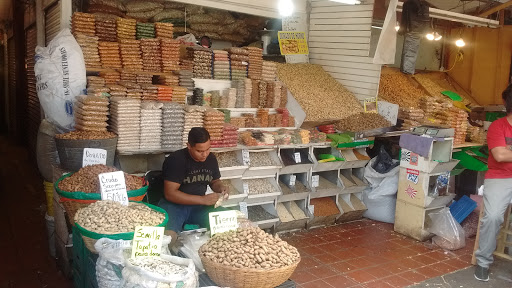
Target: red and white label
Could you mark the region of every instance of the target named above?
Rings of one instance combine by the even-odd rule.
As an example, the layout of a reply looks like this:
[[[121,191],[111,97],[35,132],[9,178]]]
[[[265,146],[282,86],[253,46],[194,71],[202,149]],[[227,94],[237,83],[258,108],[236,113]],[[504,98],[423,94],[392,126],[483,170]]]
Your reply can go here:
[[[417,194],[417,190],[415,190],[415,189],[410,186],[412,185],[408,185],[408,186],[405,191],[405,193],[411,197],[411,199],[414,199],[415,198]]]

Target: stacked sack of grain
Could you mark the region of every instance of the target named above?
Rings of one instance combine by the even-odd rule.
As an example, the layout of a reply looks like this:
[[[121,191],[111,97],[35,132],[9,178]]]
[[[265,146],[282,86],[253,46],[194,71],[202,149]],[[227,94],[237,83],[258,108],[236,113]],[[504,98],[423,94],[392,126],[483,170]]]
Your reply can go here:
[[[221,104],[222,108],[235,108],[237,99],[237,90],[234,88],[228,88],[223,91],[224,96],[227,101],[226,105],[225,106]]]
[[[101,62],[103,68],[122,69],[122,65],[119,48],[119,43],[115,42],[98,42],[98,46]]]
[[[172,101],[173,91],[173,87],[169,86],[159,85],[157,85],[158,89],[158,101],[163,102],[170,102]]]
[[[193,93],[193,91],[195,87],[194,81],[192,80],[193,74],[191,70],[180,70],[179,75],[179,86],[187,88],[187,94],[186,92],[187,97],[191,97]]]
[[[153,23],[143,23],[137,22],[136,27],[136,39],[138,40],[146,38],[155,38],[155,24]]]
[[[268,61],[263,61],[262,68],[262,80],[267,81],[275,81],[277,77],[277,64],[276,62]]]
[[[229,56],[227,51],[221,50],[213,50],[214,56],[214,64],[213,69],[214,75],[214,79],[221,80],[230,80],[230,69]]]
[[[127,97],[127,88],[124,86],[116,84],[110,84],[106,86],[106,87],[110,89],[110,93],[111,97]]]
[[[185,111],[185,118],[183,136],[183,146],[187,146],[186,145],[188,141],[188,134],[190,130],[194,127],[203,127],[204,117],[204,113],[205,109],[203,107],[199,106],[189,105],[191,106],[186,106]]]
[[[141,87],[143,91],[142,97],[142,101],[143,100],[155,101],[158,100],[158,86],[151,84],[141,84]]]
[[[245,86],[245,81],[243,80],[234,80],[230,83],[232,83],[232,88],[235,89],[236,89],[236,99],[235,108],[244,108],[245,106],[246,94],[245,96],[246,91]]]
[[[136,80],[137,84],[152,84],[152,75],[148,74],[137,74],[136,78],[138,79]]]
[[[120,82],[120,73],[116,71],[110,71],[106,72],[101,72],[100,71],[99,76],[105,79],[105,83],[108,84],[116,84],[119,80]]]
[[[160,3],[143,0],[130,0],[125,5],[127,13],[126,14],[128,17],[146,22],[155,16],[159,13],[164,10],[164,5]]]
[[[172,102],[178,103],[181,104],[186,104],[187,102],[187,89],[183,87],[178,86],[174,86],[173,89]]]
[[[266,108],[279,108],[281,95],[281,90],[282,84],[278,81],[270,81],[268,82],[267,83],[267,91]]]
[[[152,150],[161,149],[162,118],[162,108],[163,104],[153,101],[145,101],[141,104],[140,129],[140,149],[145,150]]]
[[[183,148],[183,132],[185,121],[185,112],[183,104],[173,103],[163,103],[162,112],[162,134],[161,143],[163,149],[170,149],[175,150]]]
[[[122,39],[135,40],[136,38],[136,20],[132,19],[122,18],[117,18],[116,29],[117,27],[117,37],[118,39]]]
[[[95,18],[95,25],[96,35],[99,39],[99,41],[110,42],[117,42],[117,35],[116,22],[115,18],[111,17],[96,15]]]
[[[163,75],[158,77],[158,83],[162,85],[173,86],[178,86],[179,84],[179,76],[173,74],[169,74],[167,75]]]
[[[231,79],[234,80],[247,78],[247,67],[249,59],[249,51],[243,48],[232,47],[227,50],[229,54],[230,61],[231,75]]]
[[[141,104],[141,100],[128,98],[112,97],[110,105],[110,130],[118,135],[117,149],[121,151],[134,150],[138,150],[140,145],[140,126]]]
[[[89,36],[84,34],[76,33],[75,36],[77,42],[81,48],[83,55],[86,68],[100,68],[102,67],[99,54],[98,47],[98,37],[94,36]]]
[[[123,86],[126,87],[126,97],[130,98],[135,99],[141,100],[143,91],[140,85],[136,83],[134,82],[136,81],[122,81],[118,82],[118,84]]]
[[[449,109],[450,115],[450,121],[449,123],[450,127],[454,128],[455,130],[454,140],[454,144],[460,144],[465,143],[466,135],[467,134],[468,116],[467,112],[459,108],[453,107]]]
[[[125,8],[124,4],[119,1],[103,0],[90,0],[88,7],[88,12],[95,14],[95,16],[110,18],[115,18],[115,16],[121,17],[125,17],[126,8]]]
[[[75,126],[76,130],[87,131],[107,132],[108,109],[109,101],[107,97],[89,96],[84,95],[76,96],[75,109]]]
[[[101,77],[97,76],[87,76],[87,95],[92,96],[107,97],[111,95],[107,94],[110,92],[110,89],[106,87],[105,79]]]
[[[258,108],[263,108],[267,107],[267,87],[268,83],[264,81],[259,81],[258,94]]]
[[[252,80],[251,98],[251,102],[250,100],[251,106],[251,108],[257,108],[259,107],[259,103],[260,95],[259,96],[260,82],[262,81]]]
[[[187,58],[193,60],[193,74],[195,78],[208,79],[212,79],[212,54],[211,50],[201,47],[195,46],[193,47],[187,47]]]
[[[157,72],[162,72],[162,58],[160,44],[160,39],[142,39],[140,40],[141,52],[142,50],[143,69],[144,71]]]
[[[238,127],[235,126],[227,123],[224,123],[222,136],[223,140],[223,147],[236,147],[238,143]]]
[[[120,80],[122,81],[137,82],[137,74],[129,72],[123,71],[122,71],[120,76]]]
[[[180,69],[179,63],[180,59],[180,42],[176,40],[172,39],[163,38],[161,41],[161,46],[162,68],[162,72],[169,73],[175,71],[179,71]]]
[[[256,115],[259,120],[261,127],[269,127],[269,110],[260,108],[259,110],[258,108]]]
[[[76,36],[77,34],[81,34],[91,36],[95,36],[95,30],[96,32],[95,23],[95,16],[91,14],[78,12],[74,12],[72,16],[72,34]]]
[[[253,47],[246,47],[246,48],[249,52],[249,61],[248,74],[248,78],[255,80],[262,80],[262,73],[263,61],[262,50],[261,48]]]
[[[174,35],[174,28],[172,23],[165,23],[157,22],[159,23],[155,23],[156,37],[159,38],[172,39]]]
[[[119,39],[121,56],[122,63],[125,70],[132,71],[142,71],[143,67],[142,57],[142,53],[140,47],[140,41],[131,39]]]
[[[408,130],[414,127],[420,126],[423,121],[425,121],[425,114],[423,110],[418,108],[408,107],[410,108],[404,108],[400,107],[399,111],[398,118],[404,121],[402,128],[404,130]]]
[[[208,130],[212,144],[212,145],[222,143],[222,136],[224,120],[224,113],[214,109],[207,109],[204,114],[204,128]]]

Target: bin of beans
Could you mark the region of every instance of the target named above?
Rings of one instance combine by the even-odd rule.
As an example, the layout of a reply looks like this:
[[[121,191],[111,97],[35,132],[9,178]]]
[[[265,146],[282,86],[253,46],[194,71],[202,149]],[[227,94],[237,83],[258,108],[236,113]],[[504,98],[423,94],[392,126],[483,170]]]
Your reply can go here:
[[[322,226],[334,224],[336,220],[336,218],[340,215],[340,211],[337,205],[336,198],[339,196],[330,196],[332,197],[314,198],[310,199],[309,206],[313,206],[313,214],[308,223],[308,228],[318,226]]]
[[[242,158],[242,154],[241,150],[235,150],[237,151],[217,152],[213,153],[216,157],[219,164],[219,168],[222,178],[230,177],[228,178],[237,177],[241,177],[248,167],[243,164]]]
[[[244,179],[244,190],[248,195],[246,202],[249,204],[254,203],[258,203],[274,201],[281,193],[279,186],[274,178],[268,177],[263,178]]]

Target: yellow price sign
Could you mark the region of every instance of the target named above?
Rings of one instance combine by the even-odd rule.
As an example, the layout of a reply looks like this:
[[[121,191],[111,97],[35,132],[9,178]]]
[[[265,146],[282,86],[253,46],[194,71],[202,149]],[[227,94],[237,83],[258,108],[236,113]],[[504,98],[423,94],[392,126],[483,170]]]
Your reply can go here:
[[[140,257],[159,257],[160,255],[162,243],[164,235],[164,231],[165,227],[158,227],[140,226],[136,226],[135,231],[134,238],[132,244],[132,259]]]
[[[279,30],[278,35],[280,50],[282,55],[290,55],[309,54],[309,52],[305,32],[280,31]]]

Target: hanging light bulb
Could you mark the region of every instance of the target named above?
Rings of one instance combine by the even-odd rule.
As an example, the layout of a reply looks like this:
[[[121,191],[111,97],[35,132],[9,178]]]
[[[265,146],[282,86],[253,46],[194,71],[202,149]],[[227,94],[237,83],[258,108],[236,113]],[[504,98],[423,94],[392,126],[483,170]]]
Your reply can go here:
[[[434,34],[435,33],[431,32],[427,34],[426,35],[426,39],[430,41],[434,40],[435,38]]]
[[[400,30],[400,26],[398,20],[396,23],[395,30],[398,32]]]
[[[294,11],[294,5],[292,1],[293,0],[279,0],[278,5],[278,10],[279,12],[282,17],[288,17],[292,15]]]
[[[441,35],[437,32],[435,32],[434,35],[434,40],[437,41],[438,41],[442,39],[442,35]]]
[[[455,43],[457,47],[464,47],[466,45],[463,39],[461,38],[459,38]]]

